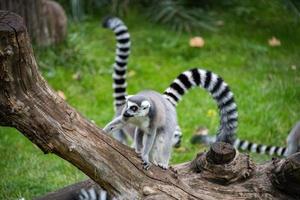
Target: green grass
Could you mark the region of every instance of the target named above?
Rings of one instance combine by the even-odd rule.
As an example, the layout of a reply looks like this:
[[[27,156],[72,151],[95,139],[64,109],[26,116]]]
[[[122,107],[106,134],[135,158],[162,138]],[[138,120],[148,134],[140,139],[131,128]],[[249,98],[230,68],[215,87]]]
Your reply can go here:
[[[239,137],[257,142],[278,145],[285,145],[285,139],[289,130],[300,117],[300,57],[299,53],[300,35],[300,27],[295,22],[291,13],[275,3],[272,7],[245,17],[240,18],[228,11],[216,10],[220,19],[224,20],[225,25],[216,32],[202,32],[201,36],[205,39],[205,47],[200,49],[191,48],[188,44],[189,39],[192,35],[183,34],[179,35],[162,26],[152,24],[136,12],[133,12],[125,18],[130,30],[132,38],[132,53],[129,64],[128,91],[132,94],[144,89],[152,89],[162,92],[179,73],[192,67],[199,66],[213,71],[222,76],[229,84],[234,93],[239,108],[240,122],[238,133]],[[98,19],[88,19],[81,23],[70,23],[68,39],[64,44],[50,48],[35,48],[35,52],[42,74],[53,88],[64,92],[68,102],[87,117],[93,120],[102,128],[113,116],[111,67],[114,57],[115,42],[112,32],[102,29]],[[16,199],[22,197],[29,199],[57,189],[85,178],[83,174],[69,163],[53,155],[45,155],[27,139],[15,130],[10,128],[0,128],[0,199]],[[204,147],[190,145],[189,139],[199,125],[208,127],[212,135],[216,131],[218,124],[218,116],[212,116],[207,113],[213,110],[217,112],[216,104],[204,90],[196,89],[187,94],[178,107],[179,123],[184,133],[183,146],[185,150],[173,152],[172,163],[178,163],[190,160]],[[283,44],[279,47],[270,47],[266,41],[273,36],[279,38]],[[79,71],[82,76],[81,80],[73,80],[72,75]],[[263,161],[270,158],[266,156],[255,156],[256,161]],[[292,65],[296,66],[296,70],[292,69]]]

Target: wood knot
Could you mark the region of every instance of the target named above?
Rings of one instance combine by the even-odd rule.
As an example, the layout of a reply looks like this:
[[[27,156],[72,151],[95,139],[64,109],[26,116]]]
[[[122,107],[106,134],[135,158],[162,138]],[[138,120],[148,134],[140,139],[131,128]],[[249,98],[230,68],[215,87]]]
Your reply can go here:
[[[5,58],[9,57],[13,55],[13,49],[11,45],[8,45],[7,47],[2,50],[0,50],[0,58]]]
[[[211,145],[210,149],[207,153],[206,157],[207,161],[211,163],[212,164],[223,164],[230,163],[234,158],[236,154],[236,151],[233,146],[227,143],[221,142],[216,142]]]
[[[157,191],[151,187],[149,186],[144,186],[143,189],[143,193],[146,197],[147,196],[157,193]]]
[[[18,100],[17,98],[13,96],[14,97],[9,97],[9,102],[11,110],[11,113],[18,114],[23,114],[27,116],[30,116],[30,111],[29,113],[30,107],[25,105],[22,101]]]
[[[227,185],[238,181],[243,180],[251,176],[255,168],[254,163],[250,160],[249,156],[243,154],[239,154],[230,144],[219,142],[212,144],[210,150],[206,153],[199,153],[196,158],[191,164],[191,169],[197,173],[201,173],[201,177],[202,177],[210,181],[224,185]]]
[[[76,150],[76,145],[75,144],[71,144],[69,147],[69,151],[72,152],[75,148]]]

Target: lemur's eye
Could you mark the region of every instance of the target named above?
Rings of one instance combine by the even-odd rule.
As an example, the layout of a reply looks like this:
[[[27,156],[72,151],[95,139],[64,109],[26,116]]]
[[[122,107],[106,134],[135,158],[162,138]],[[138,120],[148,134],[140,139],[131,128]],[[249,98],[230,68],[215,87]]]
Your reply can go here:
[[[134,112],[138,110],[138,107],[136,106],[132,106],[131,105],[130,110],[134,111]]]

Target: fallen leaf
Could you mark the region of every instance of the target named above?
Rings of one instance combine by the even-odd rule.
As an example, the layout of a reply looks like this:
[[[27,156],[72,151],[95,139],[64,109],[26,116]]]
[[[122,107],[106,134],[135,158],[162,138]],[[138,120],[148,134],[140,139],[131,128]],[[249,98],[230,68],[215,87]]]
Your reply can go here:
[[[215,117],[217,113],[216,112],[214,109],[209,109],[207,112],[207,116],[213,118],[211,117]]]
[[[81,80],[81,73],[82,72],[78,71],[72,75],[73,80]]]
[[[63,92],[60,90],[58,90],[57,93],[62,99],[66,100],[66,96],[65,96],[64,92]]]
[[[128,77],[132,77],[136,75],[136,72],[134,70],[130,70],[128,73]]]
[[[273,36],[272,38],[268,40],[269,47],[270,46],[274,47],[277,46],[281,46],[281,41],[275,37]]]
[[[198,127],[194,134],[195,135],[208,135],[209,131],[208,128],[200,126],[201,127]]]
[[[194,47],[201,48],[205,45],[205,42],[203,38],[198,36],[196,37],[194,37],[190,39],[189,43],[190,47]]]
[[[217,22],[216,20],[216,25],[219,26],[223,26],[224,25],[224,21],[222,20],[218,20]]]

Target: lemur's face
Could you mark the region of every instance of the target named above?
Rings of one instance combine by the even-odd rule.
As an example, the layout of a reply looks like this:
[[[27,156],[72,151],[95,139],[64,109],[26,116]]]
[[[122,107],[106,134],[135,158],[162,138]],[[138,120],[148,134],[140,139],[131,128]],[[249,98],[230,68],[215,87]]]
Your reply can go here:
[[[149,112],[151,106],[150,102],[146,99],[139,99],[138,96],[131,96],[133,97],[129,97],[127,100],[125,108],[123,112],[123,116],[126,117],[138,117],[147,116]]]

